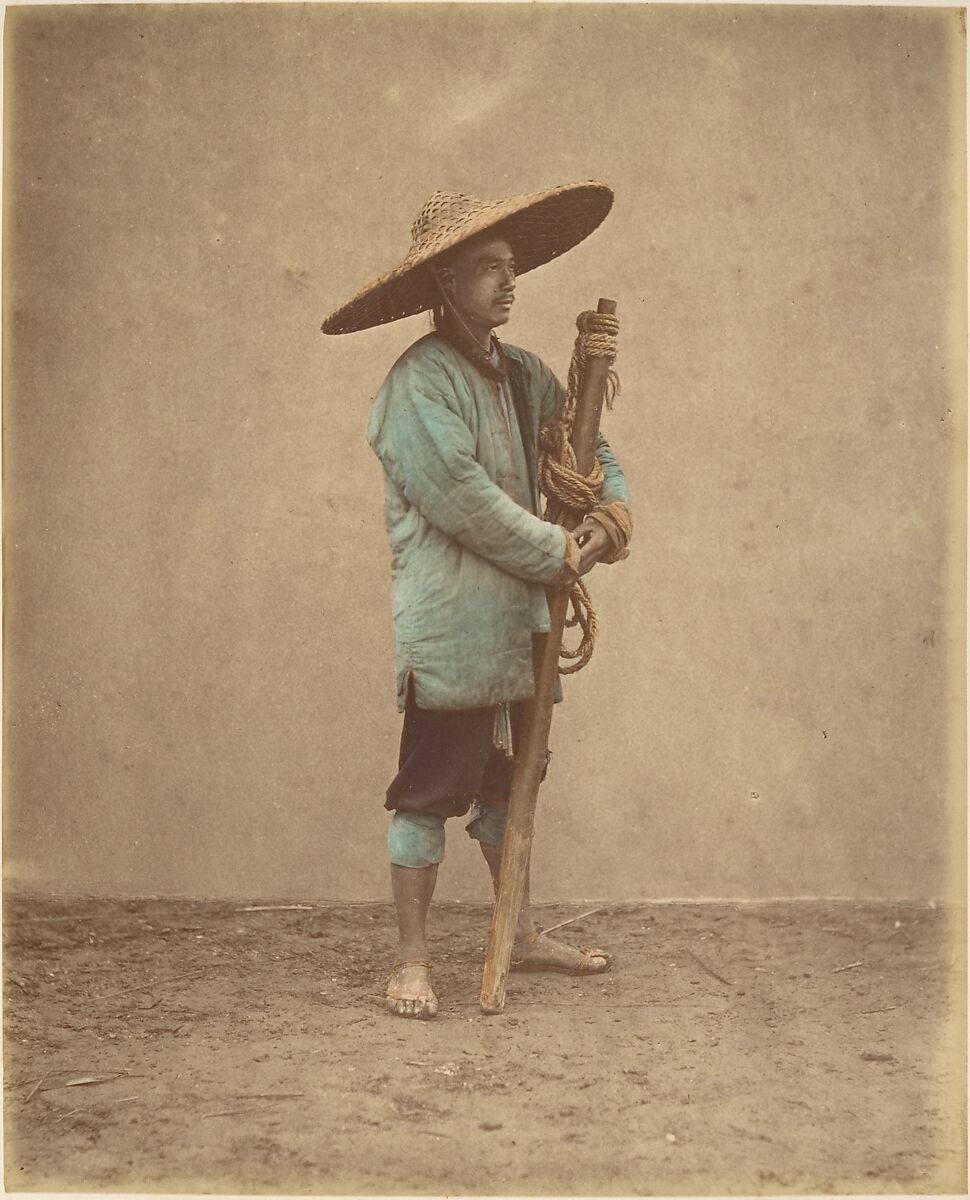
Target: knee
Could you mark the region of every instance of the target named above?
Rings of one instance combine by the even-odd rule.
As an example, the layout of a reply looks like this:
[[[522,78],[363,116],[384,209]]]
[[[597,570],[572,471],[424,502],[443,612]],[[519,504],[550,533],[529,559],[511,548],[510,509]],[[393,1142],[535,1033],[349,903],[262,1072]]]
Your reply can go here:
[[[440,863],[444,856],[445,839],[444,818],[436,815],[402,812],[395,812],[389,824],[387,841],[390,860],[393,865],[420,868]]]
[[[482,843],[492,845],[501,845],[504,839],[507,817],[507,811],[505,807],[498,808],[488,807],[478,804],[475,809],[475,814],[472,820],[466,827],[470,837]]]

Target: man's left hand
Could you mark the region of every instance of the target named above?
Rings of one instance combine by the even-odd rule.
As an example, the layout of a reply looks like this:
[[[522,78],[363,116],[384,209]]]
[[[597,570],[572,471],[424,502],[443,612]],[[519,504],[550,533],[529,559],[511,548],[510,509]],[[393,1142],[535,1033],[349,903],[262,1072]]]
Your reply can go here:
[[[614,549],[612,541],[601,523],[587,518],[573,530],[573,535],[580,544],[581,552],[579,572],[581,576],[587,573],[605,555],[609,554]]]

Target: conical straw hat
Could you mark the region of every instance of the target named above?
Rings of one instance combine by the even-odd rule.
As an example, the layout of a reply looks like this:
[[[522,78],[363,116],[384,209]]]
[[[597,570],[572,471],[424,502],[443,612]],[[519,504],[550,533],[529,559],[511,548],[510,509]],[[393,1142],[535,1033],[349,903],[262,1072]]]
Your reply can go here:
[[[428,262],[476,235],[491,231],[509,241],[515,255],[518,276],[566,252],[588,236],[604,219],[613,203],[613,191],[604,183],[589,181],[495,201],[481,200],[461,193],[438,191],[426,202],[412,227],[412,246],[401,264],[364,287],[354,298],[329,315],[322,325],[323,333],[338,334],[367,329],[427,310],[439,300]]]

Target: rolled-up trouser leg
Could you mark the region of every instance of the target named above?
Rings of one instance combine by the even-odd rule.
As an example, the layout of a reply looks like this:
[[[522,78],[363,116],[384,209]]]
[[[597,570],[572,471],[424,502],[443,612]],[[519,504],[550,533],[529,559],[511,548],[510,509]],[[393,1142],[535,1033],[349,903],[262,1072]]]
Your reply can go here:
[[[388,826],[388,850],[391,863],[398,866],[421,868],[440,863],[444,856],[445,841],[444,818],[438,815],[404,812],[395,812]]]
[[[473,819],[465,828],[471,838],[480,842],[493,845],[499,845],[503,843],[507,819],[507,806],[489,807],[479,802],[473,807]]]

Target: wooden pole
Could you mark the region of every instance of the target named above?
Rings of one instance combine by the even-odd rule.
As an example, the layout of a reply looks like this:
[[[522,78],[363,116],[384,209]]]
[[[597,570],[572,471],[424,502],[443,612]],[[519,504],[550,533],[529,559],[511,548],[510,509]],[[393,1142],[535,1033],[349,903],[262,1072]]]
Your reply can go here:
[[[487,1014],[497,1014],[504,1010],[506,981],[518,919],[523,902],[529,867],[537,795],[546,758],[561,647],[568,606],[568,590],[548,588],[547,595],[550,617],[550,632],[540,637],[536,656],[534,697],[526,703],[519,733],[497,895],[490,928],[480,999],[481,1009]],[[571,440],[580,474],[588,475],[592,469],[609,368],[607,359],[595,358],[588,361],[578,401]],[[600,298],[597,309],[600,314],[615,315],[616,301]],[[568,517],[561,522],[569,529],[578,522]]]

